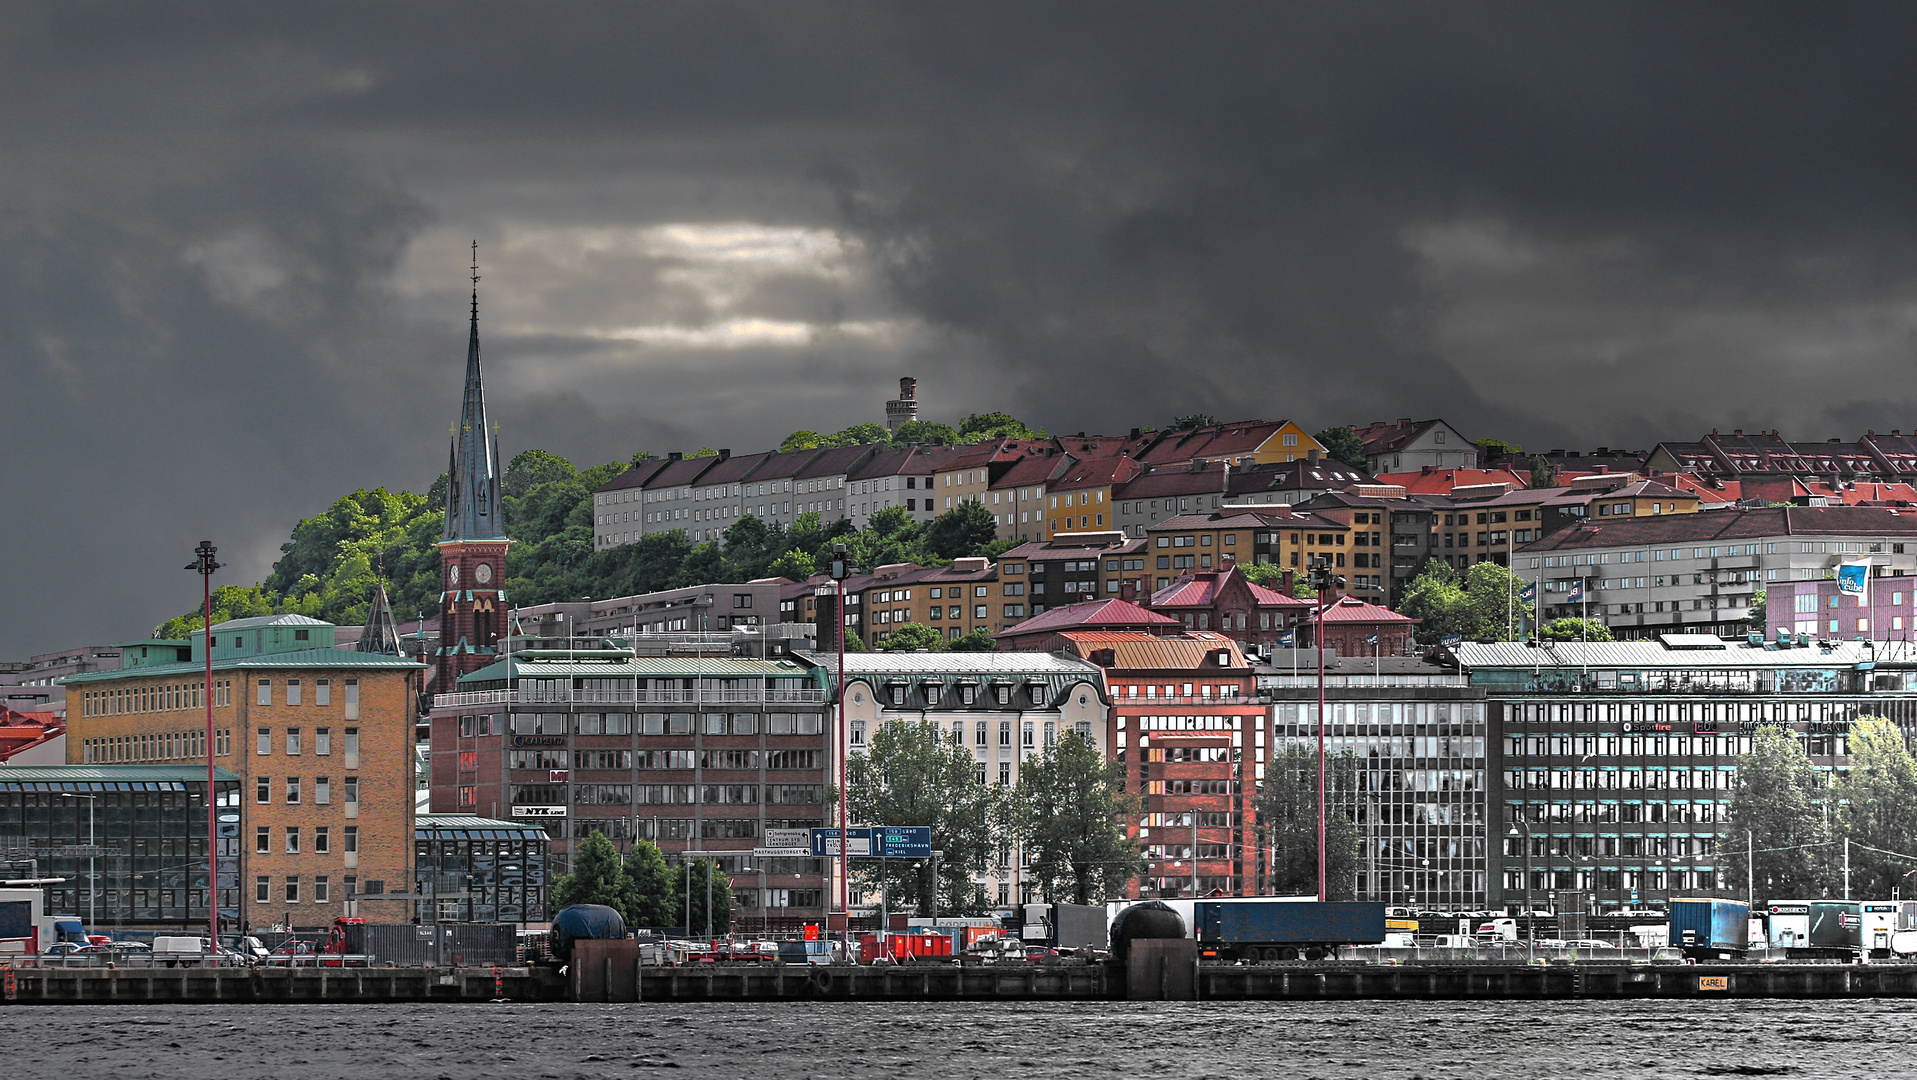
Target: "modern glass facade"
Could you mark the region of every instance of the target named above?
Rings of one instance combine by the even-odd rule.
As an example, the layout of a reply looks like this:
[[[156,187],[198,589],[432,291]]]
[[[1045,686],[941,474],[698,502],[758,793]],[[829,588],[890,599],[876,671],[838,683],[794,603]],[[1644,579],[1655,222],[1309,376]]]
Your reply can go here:
[[[1332,793],[1359,827],[1362,843],[1355,893],[1358,898],[1430,910],[1464,911],[1485,909],[1488,901],[1487,843],[1489,792],[1487,709],[1482,694],[1460,687],[1353,687],[1327,692],[1326,752],[1329,758],[1349,754],[1356,758],[1356,790]],[[1298,748],[1315,753],[1318,739],[1315,690],[1273,687],[1274,755]]]
[[[547,919],[549,837],[541,826],[453,814],[424,814],[417,816],[414,837],[415,894],[434,899],[421,901],[420,921],[542,922]]]
[[[200,928],[207,922],[206,777],[204,766],[34,766],[0,769],[0,862],[18,865],[30,861],[37,876],[66,879],[47,888],[47,910],[87,917],[90,932],[110,933],[119,928]],[[216,773],[222,884],[230,900],[238,874],[239,784],[234,774],[222,769]],[[224,918],[236,917],[229,905]]]

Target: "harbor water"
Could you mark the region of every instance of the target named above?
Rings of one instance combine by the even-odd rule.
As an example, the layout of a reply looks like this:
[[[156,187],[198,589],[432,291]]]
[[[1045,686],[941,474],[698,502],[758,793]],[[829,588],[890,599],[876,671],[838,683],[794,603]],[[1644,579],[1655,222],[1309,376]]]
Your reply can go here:
[[[634,1077],[662,1068],[683,1076],[796,1080],[1125,1076],[1155,1079],[1263,1076],[1360,1080],[1777,1076],[1794,1078],[1917,1076],[1917,1016],[1906,1001],[1533,1002],[969,1003],[765,1003],[700,1005],[66,1006],[0,1008],[0,1040],[7,1049],[3,1075],[18,1080],[88,1077],[243,1077],[563,1078]]]

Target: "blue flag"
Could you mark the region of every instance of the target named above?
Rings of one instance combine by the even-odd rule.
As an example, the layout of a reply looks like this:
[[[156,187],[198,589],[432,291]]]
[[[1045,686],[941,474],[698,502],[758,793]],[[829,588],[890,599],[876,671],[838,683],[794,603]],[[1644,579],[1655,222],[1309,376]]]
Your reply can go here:
[[[1295,647],[1295,633],[1288,631],[1278,637],[1277,642],[1279,646],[1288,648]]]
[[[1567,599],[1568,603],[1577,603],[1582,601],[1584,594],[1584,582],[1580,580],[1573,584]]]
[[[1519,599],[1524,602],[1532,602],[1536,600],[1538,587],[1536,583],[1528,583],[1520,590],[1518,594]]]
[[[1836,576],[1839,593],[1851,595],[1862,595],[1866,592],[1870,569],[1868,564],[1844,564],[1837,567]]]
[[[1379,634],[1373,631],[1365,640],[1366,645],[1377,646],[1379,643]]]
[[[1463,638],[1462,634],[1450,634],[1442,637],[1440,641],[1441,645],[1447,648],[1455,647],[1462,644]]]

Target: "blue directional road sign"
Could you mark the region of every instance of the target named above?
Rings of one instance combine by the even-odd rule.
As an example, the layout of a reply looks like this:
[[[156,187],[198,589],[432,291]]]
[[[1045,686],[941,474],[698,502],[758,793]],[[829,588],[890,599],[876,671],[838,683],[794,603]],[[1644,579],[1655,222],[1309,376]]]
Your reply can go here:
[[[840,852],[839,830],[835,828],[812,828],[811,833],[811,847],[813,856],[820,858],[837,858]],[[847,855],[863,857],[875,854],[872,850],[872,829],[865,827],[855,827],[847,831],[845,845]]]
[[[930,827],[907,826],[901,827],[886,826],[873,829],[878,850],[874,854],[890,858],[930,858],[932,852]]]

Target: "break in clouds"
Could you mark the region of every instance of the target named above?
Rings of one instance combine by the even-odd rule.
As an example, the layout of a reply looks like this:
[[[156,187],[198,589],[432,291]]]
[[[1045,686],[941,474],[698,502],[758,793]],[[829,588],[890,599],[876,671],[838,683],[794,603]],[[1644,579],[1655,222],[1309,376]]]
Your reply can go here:
[[[1471,434],[1536,446],[1647,446],[1721,427],[1776,427],[1805,440],[1917,425],[1909,367],[1916,322],[1908,7],[981,4],[409,5],[298,8],[64,3],[12,6],[0,22],[0,368],[7,394],[2,656],[135,636],[194,601],[190,547],[213,537],[235,582],[259,580],[294,521],[358,486],[424,487],[442,467],[463,364],[470,241],[478,239],[490,402],[508,454],[535,445],[586,463],[702,446],[766,447],[789,431],[877,420],[899,374],[917,375],[930,419],[1001,408],[1054,431],[1119,430],[1185,413],[1298,418],[1309,426],[1441,414]]]

